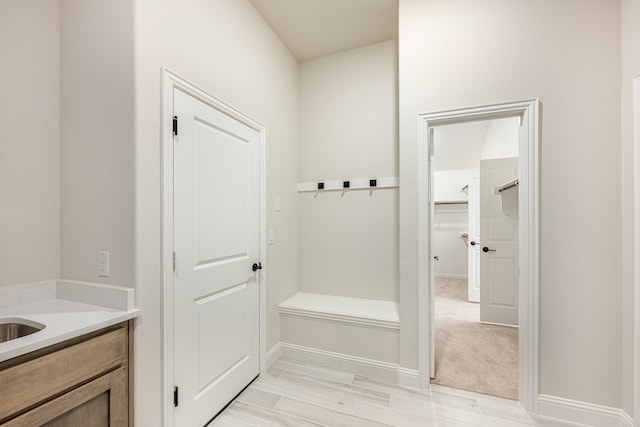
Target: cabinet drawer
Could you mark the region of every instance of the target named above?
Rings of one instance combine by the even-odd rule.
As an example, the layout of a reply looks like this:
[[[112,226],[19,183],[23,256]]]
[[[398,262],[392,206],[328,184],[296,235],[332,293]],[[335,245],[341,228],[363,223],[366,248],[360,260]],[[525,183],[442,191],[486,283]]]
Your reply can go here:
[[[34,406],[45,400],[56,396],[104,373],[126,365],[127,357],[127,328],[120,328],[104,334],[11,367],[0,371],[0,382],[5,393],[0,401],[0,420],[23,410]]]

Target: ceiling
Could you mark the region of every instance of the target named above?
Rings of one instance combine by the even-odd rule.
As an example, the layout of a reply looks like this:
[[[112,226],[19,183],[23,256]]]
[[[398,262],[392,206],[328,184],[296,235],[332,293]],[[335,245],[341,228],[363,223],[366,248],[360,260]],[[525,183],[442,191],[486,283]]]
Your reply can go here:
[[[303,61],[367,45],[397,38],[398,0],[249,0],[268,23],[298,61]]]

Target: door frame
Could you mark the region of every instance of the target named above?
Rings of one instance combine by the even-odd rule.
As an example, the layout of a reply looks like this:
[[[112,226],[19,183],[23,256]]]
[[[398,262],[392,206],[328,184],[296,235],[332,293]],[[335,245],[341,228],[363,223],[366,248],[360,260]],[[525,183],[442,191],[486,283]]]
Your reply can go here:
[[[422,388],[429,389],[429,359],[432,343],[429,338],[432,325],[430,309],[433,302],[432,290],[429,285],[430,237],[430,225],[428,192],[430,172],[429,149],[431,131],[434,127],[474,121],[520,117],[519,152],[519,238],[520,297],[519,304],[519,402],[526,411],[536,413],[539,375],[539,310],[540,224],[540,115],[541,104],[539,99],[422,114],[418,115],[417,166],[418,214],[418,337],[419,376]]]
[[[259,291],[259,320],[260,324],[259,339],[259,357],[260,375],[266,370],[266,318],[267,268],[266,215],[266,128],[252,119],[162,66],[161,73],[161,188],[162,258],[161,262],[162,310],[162,334],[163,340],[162,377],[163,426],[171,427],[175,424],[173,398],[174,376],[174,307],[173,236],[174,232],[173,199],[173,146],[174,142],[173,123],[174,90],[179,90],[222,112],[259,132],[260,195],[259,208],[260,212],[259,227],[259,242],[260,262],[265,265],[264,269],[258,271]]]
[[[640,74],[633,78],[633,103],[632,107],[633,125],[634,175],[633,181],[634,193],[634,252],[634,331],[633,368],[634,372],[633,385],[633,414],[634,426],[640,426],[640,263],[637,256],[640,252]]]

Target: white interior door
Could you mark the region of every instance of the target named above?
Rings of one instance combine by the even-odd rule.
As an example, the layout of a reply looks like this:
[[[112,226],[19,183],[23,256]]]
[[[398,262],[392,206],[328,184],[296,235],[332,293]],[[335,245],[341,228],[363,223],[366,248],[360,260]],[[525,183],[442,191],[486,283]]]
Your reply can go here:
[[[468,256],[468,302],[480,302],[480,205],[480,179],[477,175],[468,185]]]
[[[493,189],[518,176],[518,158],[505,158],[503,159],[480,160],[480,235],[481,239],[480,268],[480,320],[484,322],[512,325],[518,325],[519,280],[518,249],[518,221],[510,218],[501,211],[500,195]]]
[[[203,426],[259,374],[259,275],[251,269],[259,260],[260,133],[225,113],[175,88],[174,93],[174,113],[178,120],[178,134],[174,138],[174,247],[176,263],[174,275],[175,383],[179,391],[179,400],[175,412],[175,426]]]

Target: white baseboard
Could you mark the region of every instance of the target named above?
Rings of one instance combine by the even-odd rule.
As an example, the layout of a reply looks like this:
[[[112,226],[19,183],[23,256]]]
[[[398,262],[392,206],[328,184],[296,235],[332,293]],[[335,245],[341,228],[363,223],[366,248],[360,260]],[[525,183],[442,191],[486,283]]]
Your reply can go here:
[[[398,365],[392,363],[369,359],[351,355],[322,350],[288,343],[280,343],[281,357],[300,362],[314,364],[334,369],[355,373],[359,375],[382,380],[387,382],[394,383],[398,380]]]
[[[596,427],[633,427],[633,422],[630,416],[623,409],[616,408],[552,396],[542,394],[538,396],[537,411],[540,416]]]
[[[406,368],[398,367],[397,384],[403,386],[417,389],[421,389],[421,385],[419,371],[417,370]]]
[[[266,369],[269,369],[281,356],[281,344],[280,342],[275,345],[267,352],[265,356],[266,362]]]

